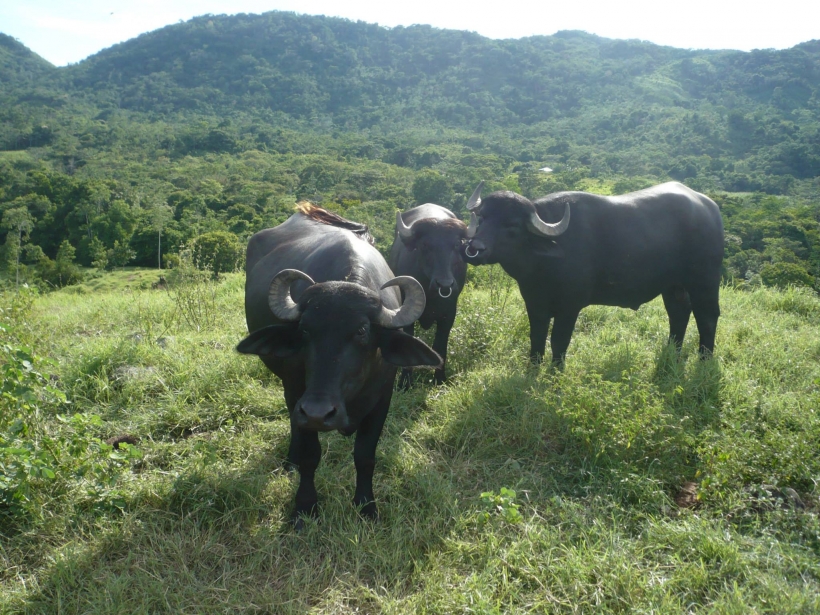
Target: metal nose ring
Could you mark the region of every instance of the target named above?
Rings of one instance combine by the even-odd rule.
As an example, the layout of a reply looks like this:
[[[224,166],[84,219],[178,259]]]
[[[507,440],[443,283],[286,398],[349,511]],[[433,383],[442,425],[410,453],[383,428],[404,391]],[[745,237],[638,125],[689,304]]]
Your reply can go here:
[[[442,298],[449,298],[452,294],[452,287],[448,287],[447,289],[448,293],[446,295],[442,293],[443,288],[439,286],[438,293]]]
[[[479,255],[479,251],[474,248],[470,245],[468,245],[465,250],[465,255],[469,258],[474,258]],[[471,249],[475,250],[473,254],[470,253],[470,249]]]

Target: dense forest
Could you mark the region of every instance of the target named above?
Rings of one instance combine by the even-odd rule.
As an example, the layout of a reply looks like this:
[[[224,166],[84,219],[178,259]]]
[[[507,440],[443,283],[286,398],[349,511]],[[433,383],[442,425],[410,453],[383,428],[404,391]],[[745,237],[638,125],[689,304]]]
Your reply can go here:
[[[394,210],[431,200],[459,212],[478,180],[487,180],[487,190],[507,188],[532,197],[567,188],[617,194],[674,178],[710,195],[722,206],[727,229],[726,276],[738,284],[802,285],[817,288],[820,274],[820,40],[781,51],[701,51],[676,49],[639,41],[611,40],[575,31],[515,40],[491,40],[476,34],[421,26],[388,28],[340,19],[272,12],[261,15],[204,16],[137,37],[67,67],[56,68],[7,35],[0,34],[0,235],[6,283],[26,281],[57,287],[78,280],[84,267],[169,266],[182,248],[208,244],[214,250],[238,252],[250,233],[285,220],[297,200],[308,199],[370,224],[381,249],[391,240]]]

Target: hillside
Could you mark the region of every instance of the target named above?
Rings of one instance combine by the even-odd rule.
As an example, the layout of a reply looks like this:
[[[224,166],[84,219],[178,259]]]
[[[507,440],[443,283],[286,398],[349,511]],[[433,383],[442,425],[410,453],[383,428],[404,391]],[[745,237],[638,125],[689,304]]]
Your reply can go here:
[[[752,52],[679,50],[640,41],[611,40],[579,32],[498,42],[470,33],[419,26],[392,29],[340,19],[273,12],[261,15],[205,16],[142,35],[68,67],[52,68],[11,38],[3,38],[0,74],[9,76],[0,93],[0,212],[25,207],[32,227],[28,241],[53,260],[63,240],[73,247],[80,263],[90,266],[98,254],[118,248],[134,265],[156,263],[156,233],[167,231],[167,249],[175,251],[202,232],[229,231],[243,240],[256,230],[283,220],[296,199],[310,199],[375,224],[380,241],[389,237],[393,210],[424,201],[435,201],[459,211],[477,181],[486,180],[488,190],[506,188],[532,197],[563,189],[622,192],[673,179],[733,204],[733,210],[753,220],[762,202],[775,203],[790,224],[799,217],[798,231],[733,229],[743,248],[763,253],[766,239],[799,241],[799,272],[788,279],[806,282],[820,273],[813,240],[820,192],[820,43],[814,41],[784,51],[761,50]],[[750,255],[736,273],[755,277],[770,257]],[[156,228],[160,204],[173,209],[173,219]],[[33,247],[25,265],[36,267],[40,255]],[[7,228],[0,223],[0,242],[8,240]],[[537,171],[545,165],[557,171],[549,176]],[[761,194],[783,197],[769,202]]]
[[[21,87],[35,87],[46,84],[48,79],[57,73],[57,69],[47,61],[34,53],[17,40],[0,32],[0,83],[4,90]]]

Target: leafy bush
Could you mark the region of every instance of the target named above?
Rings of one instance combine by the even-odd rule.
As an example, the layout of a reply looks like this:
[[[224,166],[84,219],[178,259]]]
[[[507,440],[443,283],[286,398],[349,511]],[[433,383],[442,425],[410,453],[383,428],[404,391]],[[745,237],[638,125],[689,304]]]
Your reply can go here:
[[[194,330],[198,331],[213,327],[216,321],[217,312],[216,307],[216,297],[217,285],[213,275],[207,270],[203,270],[194,266],[190,251],[184,251],[180,256],[177,266],[168,274],[169,292],[176,306],[176,316]]]
[[[82,413],[62,415],[55,412],[67,405],[66,395],[51,383],[51,379],[38,370],[55,364],[51,361],[39,358],[16,338],[15,331],[20,317],[27,317],[30,304],[18,303],[2,311],[3,320],[0,324],[0,372],[2,376],[0,387],[0,520],[4,515],[18,522],[30,521],[43,515],[44,503],[60,498],[77,486],[84,486],[85,498],[91,505],[106,504],[119,508],[124,506],[124,495],[118,488],[120,476],[141,453],[135,448],[123,443],[117,448],[102,441],[96,434],[104,425],[98,415]]]
[[[201,270],[209,270],[217,277],[222,273],[233,272],[239,268],[243,255],[243,247],[237,236],[232,233],[224,231],[216,231],[201,235],[194,240],[192,247],[192,257],[194,265]]]
[[[516,492],[508,488],[502,487],[497,495],[494,491],[484,492],[480,495],[482,504],[485,509],[478,518],[481,523],[486,523],[490,522],[492,518],[496,516],[502,519],[509,524],[515,524],[523,522],[523,517],[519,510],[520,505],[515,502],[516,498]]]
[[[784,262],[778,262],[764,264],[760,271],[760,275],[765,285],[785,288],[791,285],[796,286],[802,286],[812,288],[815,284],[815,280],[804,267],[794,263]]]

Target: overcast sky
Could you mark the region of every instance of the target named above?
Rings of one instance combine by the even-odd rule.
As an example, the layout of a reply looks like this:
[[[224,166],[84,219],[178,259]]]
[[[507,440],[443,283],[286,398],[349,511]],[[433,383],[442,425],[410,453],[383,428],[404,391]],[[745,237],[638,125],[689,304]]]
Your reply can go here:
[[[471,0],[411,0],[406,2],[359,0],[0,0],[0,32],[13,36],[35,52],[56,65],[77,62],[102,49],[149,31],[203,14],[263,13],[272,10],[285,10],[308,14],[336,16],[388,26],[422,24],[443,28],[475,31],[490,38],[517,38],[534,35],[549,35],[561,30],[574,29],[618,39],[634,38],[681,48],[746,50],[768,48],[784,49],[808,40],[820,39],[820,0],[680,0],[673,2],[662,0],[505,0],[490,2]]]

